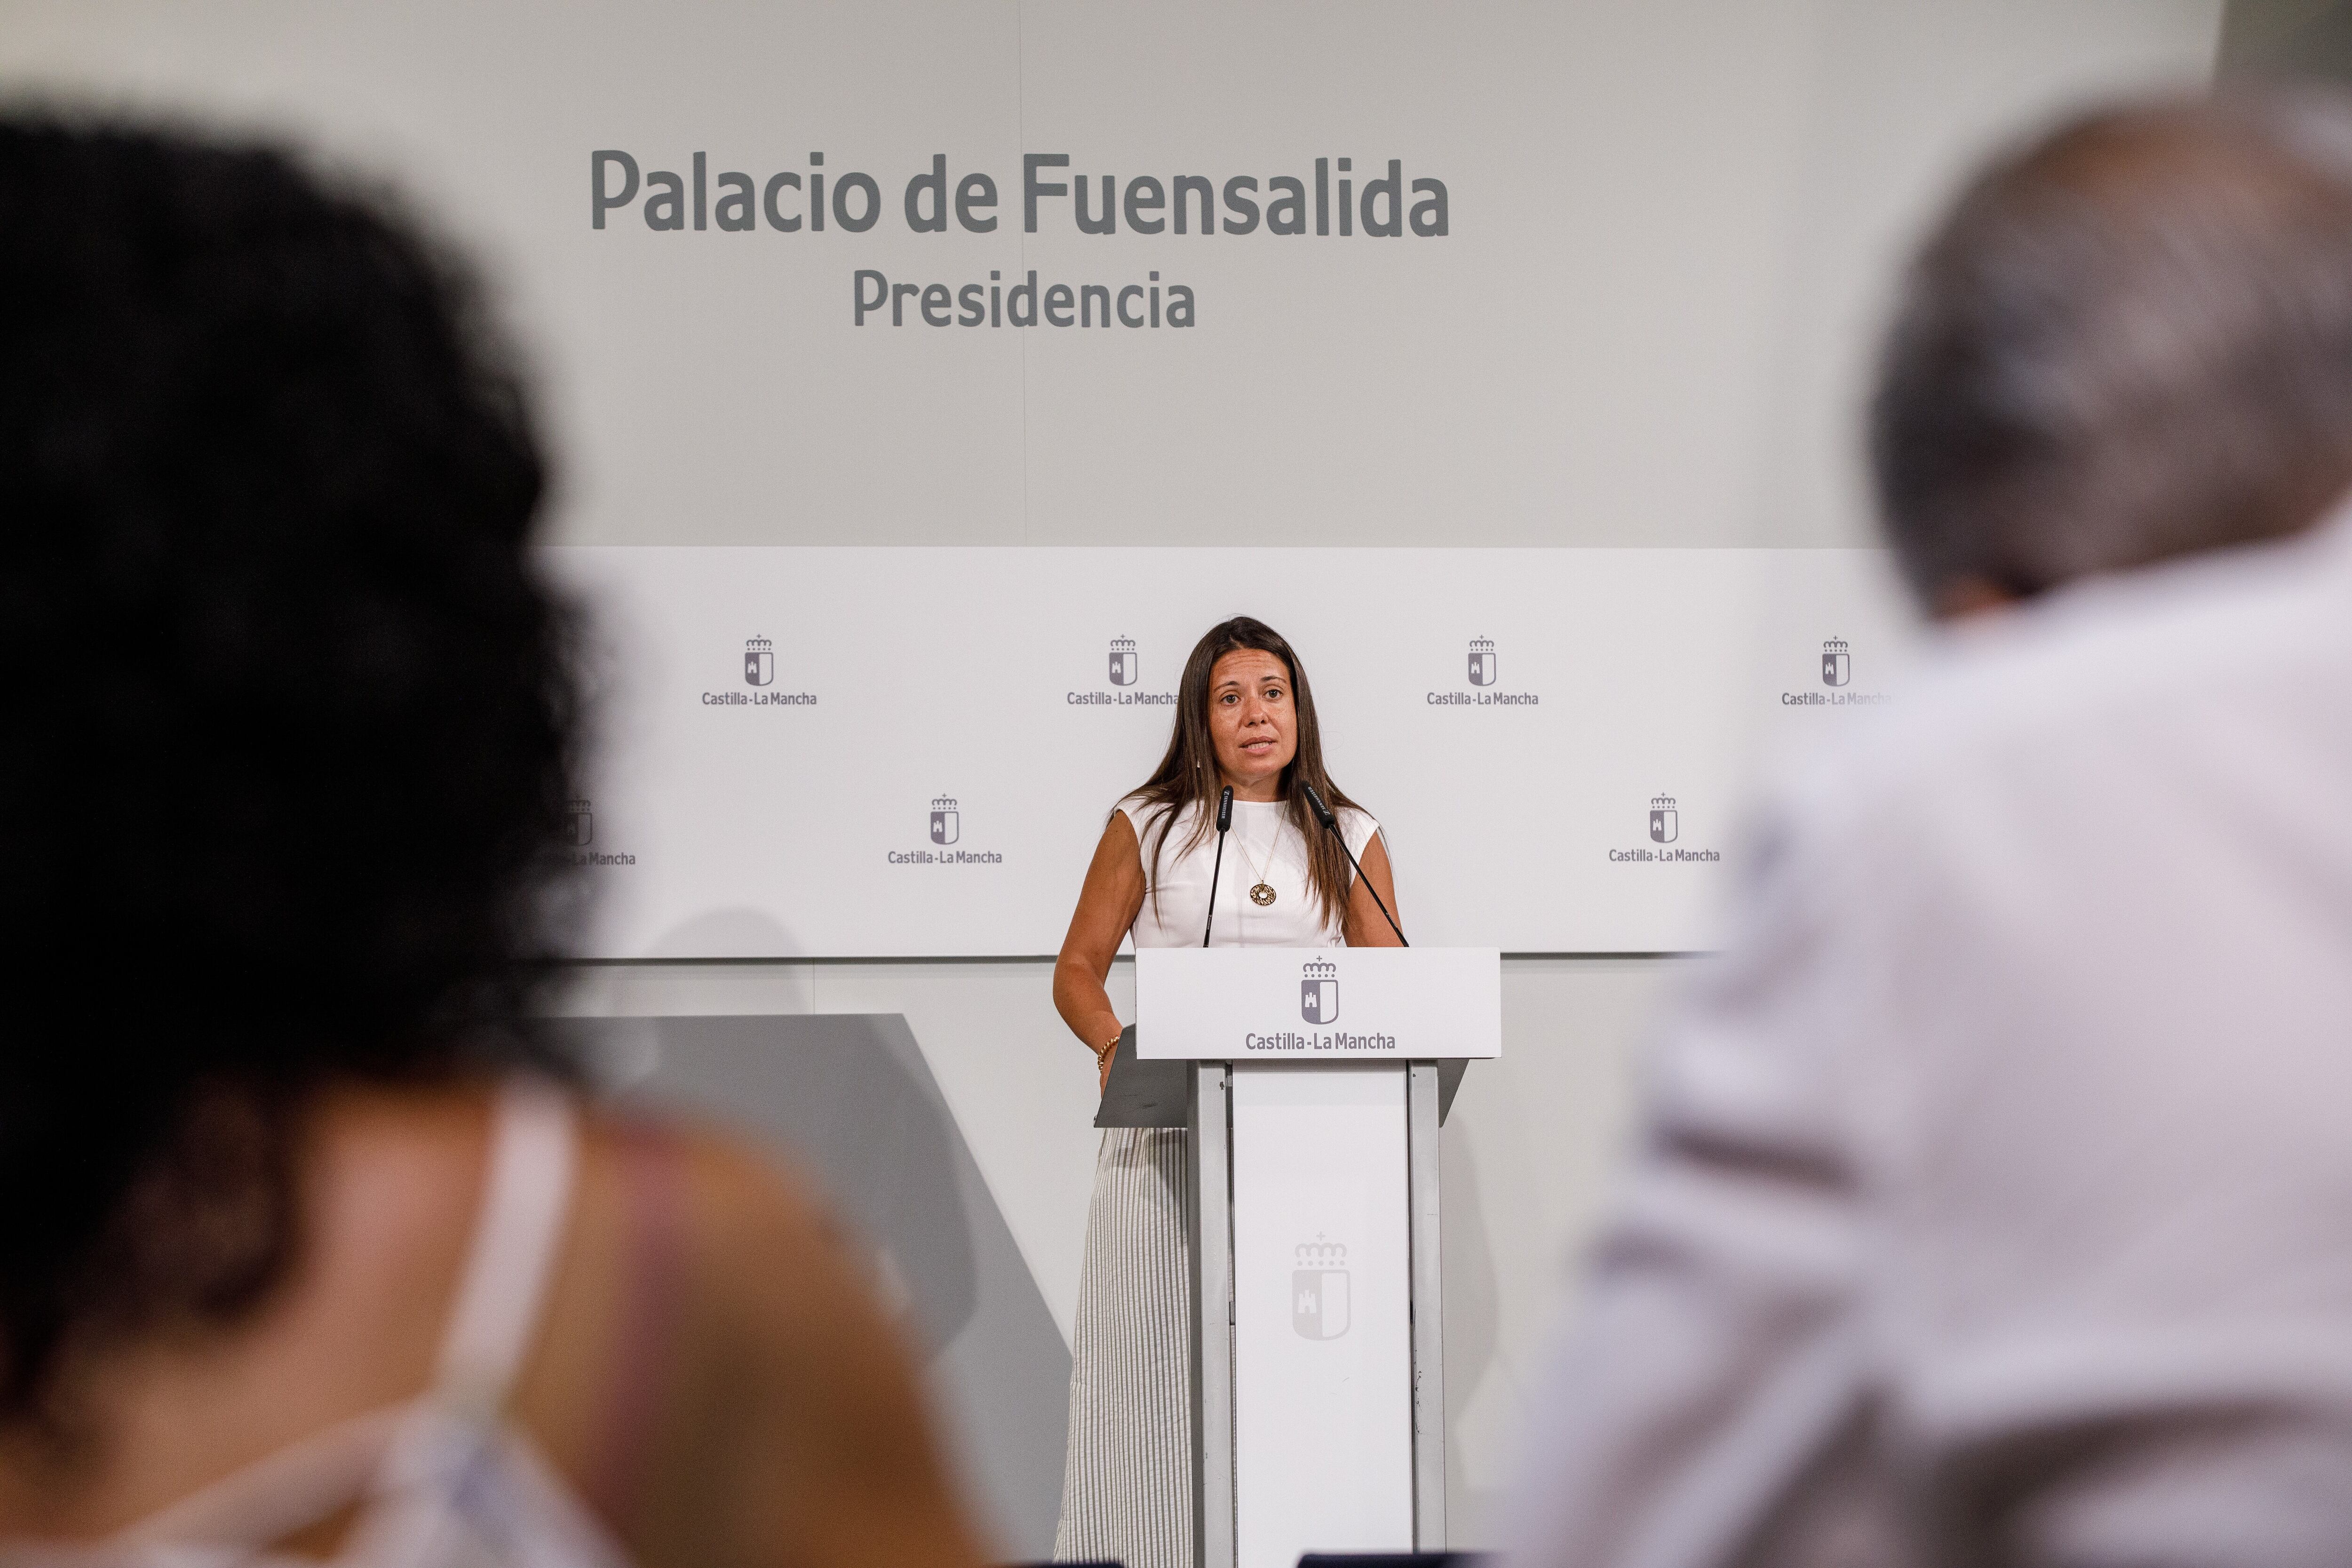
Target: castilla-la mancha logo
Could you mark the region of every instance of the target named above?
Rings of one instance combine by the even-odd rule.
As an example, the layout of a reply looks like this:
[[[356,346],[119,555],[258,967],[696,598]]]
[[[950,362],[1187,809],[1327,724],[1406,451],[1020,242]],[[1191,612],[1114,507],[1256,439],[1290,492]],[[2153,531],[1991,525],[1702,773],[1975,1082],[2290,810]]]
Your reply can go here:
[[[1819,686],[1779,692],[1778,705],[1783,708],[1814,708],[1856,710],[1880,706],[1893,700],[1890,692],[1857,689],[1853,686],[1854,672],[1853,649],[1846,639],[1832,637],[1820,643]]]
[[[585,799],[573,799],[567,802],[564,834],[572,853],[572,863],[579,866],[616,867],[635,866],[636,858],[633,853],[593,848],[594,823],[591,802]]]
[[[1346,1246],[1319,1238],[1296,1247],[1292,1292],[1294,1330],[1299,1336],[1311,1340],[1330,1340],[1344,1336],[1350,1325],[1349,1276],[1346,1267]]]
[[[699,706],[709,709],[759,710],[773,713],[781,710],[815,706],[818,700],[815,692],[777,689],[778,660],[774,643],[765,636],[751,636],[743,643],[740,668],[743,688],[704,689],[699,694]]]
[[[1466,679],[1468,689],[1428,690],[1423,694],[1426,706],[1474,709],[1489,711],[1503,708],[1539,706],[1539,694],[1530,690],[1506,690],[1500,688],[1499,655],[1496,640],[1481,635],[1468,640],[1466,658]]]
[[[1328,1024],[1336,1022],[1338,1015],[1337,966],[1328,961],[1318,959],[1304,964],[1301,984],[1301,1011],[1304,1021],[1312,1024]]]
[[[929,847],[905,849],[891,848],[887,851],[887,863],[895,866],[938,868],[1003,865],[1004,858],[1001,851],[983,848],[955,847],[962,838],[960,805],[956,797],[941,795],[930,800],[928,820]]]
[[[1651,847],[1611,847],[1606,851],[1609,862],[1656,866],[1675,866],[1719,863],[1724,857],[1718,849],[1684,845],[1676,797],[1661,793],[1652,798],[1648,808],[1647,833]]]
[[[1108,644],[1107,675],[1109,689],[1066,689],[1065,704],[1081,708],[1129,709],[1140,707],[1173,707],[1177,699],[1174,690],[1153,691],[1139,687],[1141,669],[1138,641],[1129,636],[1112,637]]]

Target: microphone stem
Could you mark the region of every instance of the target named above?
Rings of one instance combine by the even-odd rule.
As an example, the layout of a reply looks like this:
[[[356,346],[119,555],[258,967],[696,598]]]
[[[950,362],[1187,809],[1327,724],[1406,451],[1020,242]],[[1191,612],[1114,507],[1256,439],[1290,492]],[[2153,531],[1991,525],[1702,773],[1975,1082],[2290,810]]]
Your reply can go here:
[[[1210,944],[1210,937],[1214,917],[1214,902],[1221,869],[1223,847],[1225,840],[1225,831],[1221,828],[1218,835],[1217,847],[1213,870],[1213,879],[1209,896],[1208,913],[1205,921],[1202,945],[1205,950]]]

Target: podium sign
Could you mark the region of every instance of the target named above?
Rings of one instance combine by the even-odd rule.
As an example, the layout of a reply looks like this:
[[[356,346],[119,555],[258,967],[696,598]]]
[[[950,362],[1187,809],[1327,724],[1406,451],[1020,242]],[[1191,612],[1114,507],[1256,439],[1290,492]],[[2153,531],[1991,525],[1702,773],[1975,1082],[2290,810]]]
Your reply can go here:
[[[1406,1552],[1415,1548],[1414,1429],[1406,1073],[1402,1067],[1348,1061],[1324,1065],[1235,1065],[1231,1084],[1233,1424],[1235,1568],[1291,1568],[1306,1552]]]
[[[1403,1061],[1496,1057],[1500,1040],[1500,952],[1491,949],[1313,948],[1147,948],[1137,952],[1137,1054],[1143,1059],[1207,1059],[1248,1062]]]
[[[1173,1069],[1189,1077],[1184,1096],[1192,1154],[1194,1510],[1197,1568],[1292,1568],[1303,1552],[1434,1550],[1445,1544],[1438,1134],[1447,1079],[1465,1058],[1500,1055],[1500,966],[1495,949],[1150,948],[1138,952],[1135,1049],[1115,1060],[1104,1107],[1145,1119],[1101,1125],[1161,1125],[1171,1092],[1141,1083]]]

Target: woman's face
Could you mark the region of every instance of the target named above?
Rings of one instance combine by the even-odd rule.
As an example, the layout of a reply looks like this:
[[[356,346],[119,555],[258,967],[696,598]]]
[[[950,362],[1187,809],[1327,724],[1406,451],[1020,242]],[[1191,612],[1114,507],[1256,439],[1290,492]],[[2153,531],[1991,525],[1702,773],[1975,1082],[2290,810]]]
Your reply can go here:
[[[1296,755],[1297,718],[1288,670],[1276,655],[1257,650],[1237,650],[1222,656],[1213,668],[1210,682],[1208,720],[1216,759],[1226,781],[1242,799],[1268,800],[1276,799],[1280,775]]]

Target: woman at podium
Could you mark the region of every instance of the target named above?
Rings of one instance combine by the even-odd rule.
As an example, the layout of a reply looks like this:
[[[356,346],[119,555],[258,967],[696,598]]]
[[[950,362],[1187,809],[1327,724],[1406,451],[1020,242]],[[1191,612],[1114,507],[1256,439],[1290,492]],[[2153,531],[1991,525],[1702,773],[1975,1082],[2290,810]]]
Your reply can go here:
[[[1210,629],[1186,660],[1168,750],[1152,775],[1112,809],[1088,869],[1054,974],[1057,1012],[1092,1053],[1102,1082],[1123,1032],[1104,984],[1123,938],[1141,947],[1397,945],[1400,940],[1305,798],[1309,787],[1329,805],[1364,879],[1393,911],[1397,905],[1379,824],[1335,786],[1325,771],[1315,709],[1304,669],[1286,639],[1255,619],[1237,617]],[[1065,1486],[1055,1557],[1118,1561],[1133,1568],[1191,1568],[1192,1561],[1188,1133],[1179,1129],[1111,1129],[1103,1133],[1093,1189],[1076,1318]],[[1226,789],[1234,799],[1220,871],[1215,818]]]

